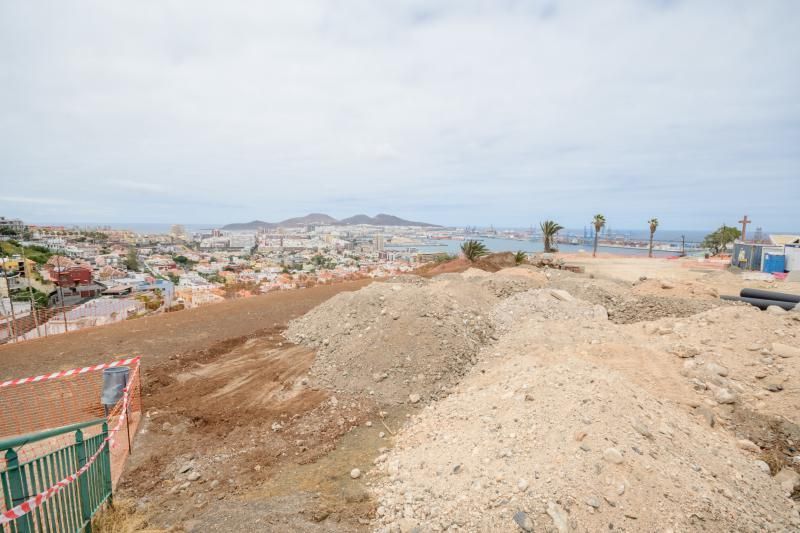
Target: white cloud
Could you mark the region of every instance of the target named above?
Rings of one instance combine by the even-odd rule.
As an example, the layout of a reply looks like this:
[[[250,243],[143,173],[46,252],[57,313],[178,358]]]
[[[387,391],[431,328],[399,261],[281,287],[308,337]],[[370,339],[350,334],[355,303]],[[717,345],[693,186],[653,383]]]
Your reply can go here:
[[[161,193],[166,192],[170,189],[167,186],[160,184],[129,180],[111,180],[110,183],[114,186],[130,191],[148,193]]]
[[[3,202],[11,204],[19,204],[46,205],[56,206],[61,205],[68,205],[73,202],[60,198],[44,197],[14,196],[0,196],[0,202]]]
[[[795,200],[800,193],[800,41],[800,2],[685,2],[655,1],[585,2],[448,0],[437,2],[207,2],[180,0],[146,6],[86,1],[79,5],[2,2],[0,13],[0,181],[14,180],[14,193],[33,198],[53,190],[76,203],[108,205],[119,221],[139,217],[190,222],[283,218],[314,210],[345,217],[353,211],[386,212],[444,223],[530,224],[546,214],[580,226],[597,211],[604,211],[616,227],[638,223],[642,211],[661,217],[665,229],[716,226],[722,210],[735,218],[746,211],[766,227],[791,227]],[[747,208],[761,182],[780,194],[758,214]],[[177,201],[171,209],[141,209],[141,195],[167,193]],[[116,176],[112,186],[140,195],[108,195],[106,175]]]

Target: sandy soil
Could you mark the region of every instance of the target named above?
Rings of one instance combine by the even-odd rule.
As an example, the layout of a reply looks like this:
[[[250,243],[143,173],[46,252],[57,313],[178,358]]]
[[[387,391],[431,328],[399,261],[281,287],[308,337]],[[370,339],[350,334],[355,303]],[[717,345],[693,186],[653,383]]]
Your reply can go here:
[[[790,350],[800,343],[800,323],[795,314],[768,313],[719,302],[717,294],[735,294],[744,286],[800,292],[800,284],[747,281],[735,273],[688,260],[567,256],[567,263],[585,266],[585,274],[512,265],[503,255],[473,264],[458,259],[420,277],[405,277],[359,291],[366,281],[265,295],[0,348],[0,377],[18,377],[136,354],[143,355],[145,416],[116,498],[131,501],[131,530],[218,531],[398,531],[459,529],[517,531],[521,512],[536,525],[534,531],[655,530],[787,530],[800,524],[795,502],[800,490],[786,490],[774,474],[800,467],[797,459],[800,356]],[[608,447],[618,447],[623,463],[605,458]]]

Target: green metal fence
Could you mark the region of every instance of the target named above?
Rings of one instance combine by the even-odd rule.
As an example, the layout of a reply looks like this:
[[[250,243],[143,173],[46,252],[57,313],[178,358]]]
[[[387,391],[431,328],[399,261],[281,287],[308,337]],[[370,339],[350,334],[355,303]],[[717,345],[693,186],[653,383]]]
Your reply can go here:
[[[42,492],[81,469],[103,444],[109,434],[105,418],[62,427],[0,441],[0,452],[5,454],[6,469],[0,473],[0,483],[5,510],[9,510]],[[61,532],[91,532],[91,518],[112,495],[111,463],[108,444],[106,445],[96,459],[78,479],[63,488],[30,512],[6,524],[1,530],[8,533]],[[18,449],[33,442],[59,442],[52,450],[26,462],[19,463]],[[65,436],[74,441],[63,445]],[[85,431],[94,435],[84,436]]]

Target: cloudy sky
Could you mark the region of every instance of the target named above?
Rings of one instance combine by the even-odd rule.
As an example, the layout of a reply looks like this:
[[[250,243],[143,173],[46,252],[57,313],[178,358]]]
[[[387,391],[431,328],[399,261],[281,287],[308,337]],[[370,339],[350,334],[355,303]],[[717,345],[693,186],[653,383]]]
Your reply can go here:
[[[275,220],[316,211],[340,217],[380,212],[445,224],[525,226],[547,217],[578,228],[602,211],[614,228],[636,228],[655,215],[670,229],[704,229],[735,222],[745,213],[766,229],[800,230],[800,1],[509,1],[488,0],[212,2],[193,0],[122,2],[42,2],[28,0],[0,2],[0,213],[34,222],[154,222],[221,223],[254,219]]]

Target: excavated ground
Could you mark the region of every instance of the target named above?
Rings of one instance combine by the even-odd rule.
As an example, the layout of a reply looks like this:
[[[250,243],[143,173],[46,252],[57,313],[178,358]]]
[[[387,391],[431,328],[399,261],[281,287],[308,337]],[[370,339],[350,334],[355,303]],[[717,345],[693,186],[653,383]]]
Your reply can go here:
[[[475,530],[596,531],[788,531],[800,527],[794,474],[800,471],[798,412],[800,401],[800,314],[766,312],[721,302],[716,295],[737,290],[745,283],[731,273],[686,268],[665,260],[608,261],[587,262],[587,274],[504,264],[510,257],[483,260],[483,270],[460,264],[442,264],[439,275],[407,276],[367,286],[352,284],[270,295],[3,348],[3,374],[14,377],[110,359],[108,346],[144,356],[144,422],[119,490],[114,530],[397,531]],[[659,274],[659,279],[633,275],[640,268]],[[800,288],[786,283],[781,289],[800,292]],[[761,282],[747,286],[777,288]]]

